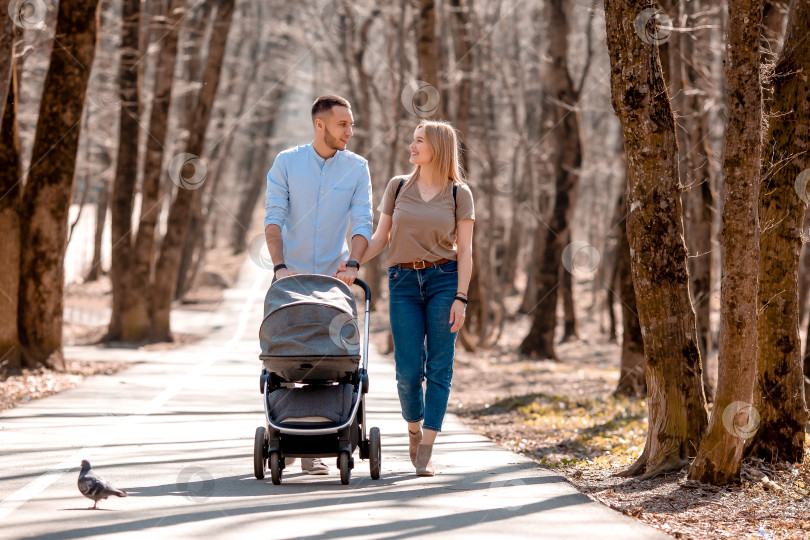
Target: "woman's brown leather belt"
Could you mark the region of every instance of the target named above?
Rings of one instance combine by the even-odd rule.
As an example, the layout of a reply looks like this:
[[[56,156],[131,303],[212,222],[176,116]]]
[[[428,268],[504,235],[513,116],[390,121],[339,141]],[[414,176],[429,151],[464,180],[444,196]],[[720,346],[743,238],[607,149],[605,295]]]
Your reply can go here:
[[[429,266],[435,265],[439,265],[444,264],[451,261],[451,259],[444,258],[434,261],[418,261],[410,263],[402,263],[398,264],[403,268],[414,269],[423,269]]]

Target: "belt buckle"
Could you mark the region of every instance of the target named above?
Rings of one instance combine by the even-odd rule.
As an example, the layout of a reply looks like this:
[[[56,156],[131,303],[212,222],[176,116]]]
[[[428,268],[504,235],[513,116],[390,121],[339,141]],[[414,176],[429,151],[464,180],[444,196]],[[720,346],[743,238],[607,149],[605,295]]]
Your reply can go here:
[[[413,263],[413,268],[416,269],[424,269],[426,266],[426,262],[424,261],[418,261]],[[421,267],[420,265],[421,263]]]

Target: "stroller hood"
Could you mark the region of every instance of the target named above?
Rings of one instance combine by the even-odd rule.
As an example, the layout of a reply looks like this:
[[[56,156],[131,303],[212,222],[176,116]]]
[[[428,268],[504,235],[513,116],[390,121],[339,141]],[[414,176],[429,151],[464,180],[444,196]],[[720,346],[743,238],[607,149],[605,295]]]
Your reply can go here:
[[[360,358],[360,333],[358,328],[355,299],[348,286],[340,280],[329,276],[310,274],[292,276],[275,281],[268,290],[264,305],[264,317],[260,329],[261,360],[269,360],[274,358],[305,357],[313,358],[334,357]]]

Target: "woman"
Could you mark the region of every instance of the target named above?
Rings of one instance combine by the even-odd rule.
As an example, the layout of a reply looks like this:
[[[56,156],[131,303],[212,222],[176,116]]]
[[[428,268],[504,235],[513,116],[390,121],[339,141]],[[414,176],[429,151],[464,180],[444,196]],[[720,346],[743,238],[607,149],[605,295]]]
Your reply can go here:
[[[388,255],[390,318],[395,351],[397,387],[403,416],[408,423],[410,456],[418,476],[432,476],[434,472],[431,458],[434,441],[441,428],[449,397],[456,337],[464,322],[468,288],[472,269],[472,241],[474,217],[473,196],[461,176],[457,135],[449,123],[426,121],[417,126],[410,147],[410,162],[415,166],[409,175],[393,178],[388,184],[380,206],[381,216],[362,263],[378,255],[390,240]],[[422,384],[427,379],[424,391]]]

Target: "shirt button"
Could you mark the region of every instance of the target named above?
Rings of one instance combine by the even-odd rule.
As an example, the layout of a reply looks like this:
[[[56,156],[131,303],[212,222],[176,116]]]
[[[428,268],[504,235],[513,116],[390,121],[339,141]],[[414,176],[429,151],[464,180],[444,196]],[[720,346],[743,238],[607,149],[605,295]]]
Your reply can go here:
[[[321,190],[320,193],[323,194],[324,192],[325,191]]]

